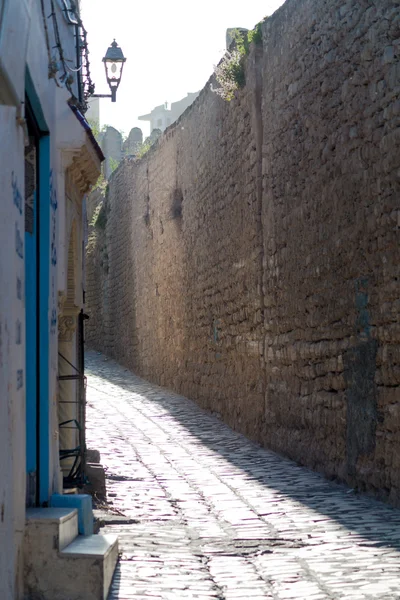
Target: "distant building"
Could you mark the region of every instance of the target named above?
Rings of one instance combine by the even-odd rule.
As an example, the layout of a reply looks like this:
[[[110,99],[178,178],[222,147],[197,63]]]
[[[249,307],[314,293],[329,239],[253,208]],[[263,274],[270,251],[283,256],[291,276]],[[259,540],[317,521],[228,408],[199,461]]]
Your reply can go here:
[[[150,122],[150,133],[155,129],[160,129],[162,133],[166,128],[176,121],[181,115],[194,101],[198,96],[200,92],[193,93],[188,93],[187,96],[179,101],[172,103],[168,109],[168,103],[163,104],[156,107],[148,114],[137,117],[140,120]]]

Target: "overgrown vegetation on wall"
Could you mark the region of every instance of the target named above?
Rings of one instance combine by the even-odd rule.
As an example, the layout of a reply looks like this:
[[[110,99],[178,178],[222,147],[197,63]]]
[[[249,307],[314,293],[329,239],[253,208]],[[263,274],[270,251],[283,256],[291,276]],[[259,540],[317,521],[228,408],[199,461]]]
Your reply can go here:
[[[142,158],[150,149],[153,144],[153,141],[149,138],[147,138],[141,145],[139,149],[136,154],[137,158]]]
[[[224,57],[214,69],[215,78],[221,87],[215,88],[211,85],[211,89],[225,100],[229,102],[233,99],[236,91],[244,87],[246,82],[245,75],[245,60],[249,53],[251,44],[261,45],[262,41],[261,21],[254,29],[248,32],[243,32],[237,29],[234,33],[234,47],[226,52]]]
[[[104,230],[106,228],[107,220],[107,212],[105,204],[105,201],[101,201],[96,208],[94,212],[91,224],[92,225],[97,228],[100,229]]]

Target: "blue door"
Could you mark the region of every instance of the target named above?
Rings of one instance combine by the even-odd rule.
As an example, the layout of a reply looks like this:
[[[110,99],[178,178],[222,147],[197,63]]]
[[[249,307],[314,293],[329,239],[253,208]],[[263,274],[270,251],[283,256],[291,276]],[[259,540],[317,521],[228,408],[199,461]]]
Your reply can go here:
[[[50,264],[50,146],[48,132],[38,98],[28,72],[27,71],[25,107],[28,130],[28,138],[25,154],[25,292],[26,318],[26,442],[27,504],[31,506],[42,506],[49,501],[50,400],[49,395],[49,286]]]
[[[27,102],[27,119],[29,138],[29,144],[25,149],[25,299],[26,321],[26,443],[27,455],[26,459],[27,479],[27,506],[35,506],[38,502],[38,451],[37,442],[38,432],[37,428],[38,420],[38,350],[37,346],[39,337],[37,312],[38,300],[38,241],[39,161],[39,152],[40,132],[30,110],[30,106]]]

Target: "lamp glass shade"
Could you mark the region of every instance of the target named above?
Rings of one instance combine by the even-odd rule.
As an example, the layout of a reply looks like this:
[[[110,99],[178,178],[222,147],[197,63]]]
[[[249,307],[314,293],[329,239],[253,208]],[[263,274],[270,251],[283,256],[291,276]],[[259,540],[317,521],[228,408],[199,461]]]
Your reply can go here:
[[[105,67],[106,78],[112,94],[112,102],[115,102],[116,95],[116,91],[120,83],[124,64],[126,60],[121,49],[114,39],[114,41],[108,49],[104,58],[102,59]]]

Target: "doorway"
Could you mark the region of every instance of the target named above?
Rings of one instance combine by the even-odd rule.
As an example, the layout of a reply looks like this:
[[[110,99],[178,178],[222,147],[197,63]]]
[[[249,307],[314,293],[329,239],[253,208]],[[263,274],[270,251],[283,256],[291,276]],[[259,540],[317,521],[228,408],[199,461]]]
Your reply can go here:
[[[25,115],[27,126],[25,153],[25,301],[26,323],[26,463],[27,483],[26,506],[44,506],[49,498],[49,370],[49,321],[48,317],[49,297],[50,223],[49,184],[50,160],[50,148],[48,132],[41,109],[30,78],[27,73],[27,91],[25,101]]]

